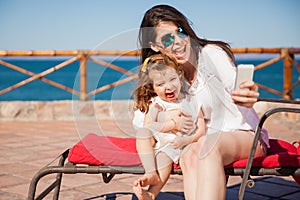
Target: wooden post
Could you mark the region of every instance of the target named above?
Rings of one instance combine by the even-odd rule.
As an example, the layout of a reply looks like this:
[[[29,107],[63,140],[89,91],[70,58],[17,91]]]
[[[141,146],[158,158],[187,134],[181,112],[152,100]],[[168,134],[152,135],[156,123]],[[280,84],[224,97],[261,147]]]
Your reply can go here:
[[[289,53],[289,49],[284,48],[284,49],[281,50],[281,55],[284,56],[284,72],[283,89],[283,98],[287,100],[293,99],[292,98],[292,89],[291,91],[292,85],[292,59],[293,55]]]
[[[85,53],[80,52],[79,54],[80,60],[80,100],[82,101],[86,101],[87,99],[87,64],[86,66],[87,57]]]

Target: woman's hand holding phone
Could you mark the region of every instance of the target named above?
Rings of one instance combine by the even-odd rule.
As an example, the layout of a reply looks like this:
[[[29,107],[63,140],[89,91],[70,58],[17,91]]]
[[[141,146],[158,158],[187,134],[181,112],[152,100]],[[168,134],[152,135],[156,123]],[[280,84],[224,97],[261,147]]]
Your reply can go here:
[[[254,65],[238,65],[237,70],[235,85],[234,91],[232,93],[232,98],[234,102],[238,105],[248,107],[252,107],[257,100],[259,96],[258,90],[258,86],[253,82]]]

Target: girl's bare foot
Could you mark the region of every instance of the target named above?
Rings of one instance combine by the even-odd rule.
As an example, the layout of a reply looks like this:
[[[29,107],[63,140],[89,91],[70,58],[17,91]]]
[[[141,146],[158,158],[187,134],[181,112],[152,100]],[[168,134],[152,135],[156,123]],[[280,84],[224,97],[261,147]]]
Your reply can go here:
[[[155,199],[154,195],[150,192],[143,189],[139,183],[136,186],[134,183],[133,190],[133,191],[139,200],[153,200]]]
[[[159,175],[155,172],[153,173],[148,173],[144,174],[141,178],[138,179],[138,181],[142,188],[143,187],[150,185],[158,185],[156,184],[160,183],[160,179]]]
[[[143,189],[143,187],[151,185],[155,185],[160,183],[160,179],[157,173],[155,172],[156,173],[151,173],[145,174],[140,178],[138,180],[134,181],[133,186],[133,191],[139,200],[154,200],[155,196],[150,192]]]

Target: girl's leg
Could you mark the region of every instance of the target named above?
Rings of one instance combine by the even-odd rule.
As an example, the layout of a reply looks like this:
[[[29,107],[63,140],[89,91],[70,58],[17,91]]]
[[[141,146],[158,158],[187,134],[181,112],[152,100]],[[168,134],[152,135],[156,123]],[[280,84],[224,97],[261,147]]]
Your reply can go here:
[[[164,153],[159,153],[155,159],[155,154],[153,148],[155,144],[155,140],[152,136],[152,132],[148,129],[140,129],[137,133],[137,150],[145,170],[145,174],[140,178],[133,183],[133,190],[136,195],[139,199],[154,199],[157,195],[168,179],[172,168],[173,161]],[[150,185],[147,191],[143,190],[142,186],[143,187]]]
[[[159,183],[154,185],[150,185],[147,191],[144,192],[148,192],[146,196],[152,197],[148,199],[154,200],[157,196],[169,178],[172,168],[173,162],[165,153],[161,152],[157,154],[157,163],[158,173],[160,178],[160,182]],[[148,198],[143,198],[146,199]]]
[[[167,181],[170,175],[172,168],[173,162],[165,153],[161,152],[157,154],[156,159],[157,166],[159,178],[159,181],[154,183],[153,181],[149,181],[149,179],[147,175],[146,174],[138,180],[144,184],[143,186],[140,184],[136,186],[134,184],[133,190],[139,200],[154,200],[161,190]],[[146,190],[145,191],[142,187],[147,186],[148,184],[149,186],[150,187]]]
[[[142,180],[138,179],[142,187],[148,185],[157,183],[160,181],[159,178],[157,171],[156,163],[155,158],[155,154],[153,148],[155,144],[155,141],[152,135],[152,133],[149,129],[143,128],[144,129],[139,129],[136,134],[136,147],[139,154],[140,159],[145,170],[145,175],[144,175]]]

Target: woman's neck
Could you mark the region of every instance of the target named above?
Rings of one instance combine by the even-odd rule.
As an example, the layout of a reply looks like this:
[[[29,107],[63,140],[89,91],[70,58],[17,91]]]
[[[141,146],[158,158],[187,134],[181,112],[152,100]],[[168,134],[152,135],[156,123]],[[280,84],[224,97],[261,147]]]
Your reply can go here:
[[[197,61],[194,54],[192,54],[191,59],[190,57],[189,61],[184,64],[184,75],[187,81],[191,84],[194,80],[196,76],[197,70]]]

